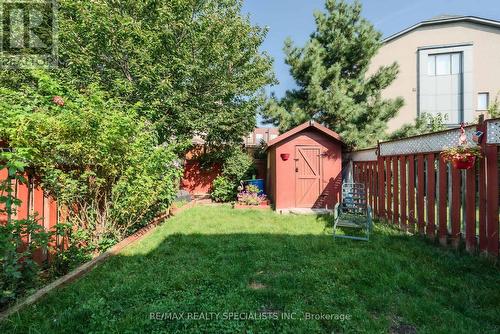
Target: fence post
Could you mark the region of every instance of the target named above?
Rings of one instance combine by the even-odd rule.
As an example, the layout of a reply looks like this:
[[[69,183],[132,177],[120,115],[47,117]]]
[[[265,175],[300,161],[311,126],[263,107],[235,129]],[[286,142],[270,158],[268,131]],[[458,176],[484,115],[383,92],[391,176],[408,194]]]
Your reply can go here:
[[[481,252],[487,252],[488,248],[487,228],[486,219],[486,206],[487,200],[486,191],[486,159],[484,155],[486,146],[487,131],[487,127],[484,121],[484,117],[480,117],[479,123],[476,130],[483,132],[483,135],[481,139],[481,145],[483,152],[483,157],[478,159],[478,169],[479,173],[478,177],[479,209],[479,248]]]
[[[375,216],[379,216],[378,205],[378,173],[377,169],[378,165],[377,166],[377,161],[373,161],[375,162],[372,162],[373,176],[373,181],[372,179],[374,194],[373,202],[374,208],[374,212]]]
[[[499,248],[499,238],[498,234],[499,226],[499,221],[498,214],[499,216],[498,172],[498,168],[497,145],[490,145],[486,144],[486,150],[485,154],[486,158],[487,174],[487,202],[486,206],[487,210],[486,221],[487,225],[488,245],[488,253],[493,256],[498,256]]]
[[[379,218],[386,219],[385,202],[385,185],[384,178],[385,176],[384,161],[383,157],[380,156],[380,142],[378,142],[377,147],[377,152],[378,174],[378,204]]]
[[[385,158],[386,182],[387,202],[386,206],[387,216],[387,220],[392,223],[393,212],[392,209],[393,205],[392,192],[392,185],[391,160],[390,156]]]
[[[371,208],[373,209],[374,207],[373,198],[374,200],[373,179],[373,165],[371,162],[367,162],[368,172],[368,182],[369,194],[369,198],[368,202]]]

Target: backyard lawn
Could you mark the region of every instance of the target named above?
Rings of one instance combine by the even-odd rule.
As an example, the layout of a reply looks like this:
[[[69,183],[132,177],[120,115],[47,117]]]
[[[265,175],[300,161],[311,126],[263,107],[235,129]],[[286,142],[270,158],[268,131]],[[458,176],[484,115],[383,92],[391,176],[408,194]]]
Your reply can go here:
[[[313,216],[281,216],[272,212],[234,210],[229,207],[200,206],[185,211],[167,222],[146,238],[128,248],[78,281],[46,297],[36,304],[0,323],[0,333],[50,333],[54,332],[75,333],[177,332],[208,333],[342,332],[411,333],[489,333],[500,331],[500,273],[494,265],[478,256],[471,256],[441,249],[420,238],[403,235],[387,227],[376,226],[371,242],[344,240],[333,241],[327,219]]]

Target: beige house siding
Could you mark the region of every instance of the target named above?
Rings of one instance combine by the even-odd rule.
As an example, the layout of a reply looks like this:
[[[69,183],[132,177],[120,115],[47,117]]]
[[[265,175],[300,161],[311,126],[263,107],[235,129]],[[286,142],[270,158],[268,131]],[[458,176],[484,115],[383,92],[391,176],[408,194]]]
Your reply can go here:
[[[442,46],[469,45],[472,50],[471,54],[473,58],[471,63],[472,71],[472,80],[467,84],[471,85],[472,94],[464,98],[465,102],[473,109],[464,111],[472,115],[465,115],[465,120],[472,120],[482,112],[477,110],[477,93],[482,92],[489,92],[490,104],[495,98],[500,89],[500,29],[471,22],[453,22],[420,27],[385,43],[373,60],[370,67],[369,74],[375,72],[380,66],[392,64],[395,60],[399,65],[400,72],[396,80],[382,94],[386,98],[404,97],[405,105],[394,119],[389,122],[389,131],[395,130],[406,123],[412,123],[417,115],[417,104],[418,94],[417,79],[418,73],[417,61],[419,49],[436,46]]]

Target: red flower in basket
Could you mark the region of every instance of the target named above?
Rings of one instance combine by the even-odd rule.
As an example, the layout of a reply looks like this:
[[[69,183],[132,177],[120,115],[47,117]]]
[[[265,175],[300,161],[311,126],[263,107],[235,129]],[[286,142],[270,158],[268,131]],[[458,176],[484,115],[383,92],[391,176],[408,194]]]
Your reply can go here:
[[[59,106],[64,106],[65,103],[62,97],[60,96],[54,96],[52,100],[52,102]]]
[[[481,157],[482,155],[480,146],[458,146],[456,147],[448,148],[441,153],[442,157],[447,161],[451,162],[453,166],[458,169],[469,169],[474,166],[476,158]]]

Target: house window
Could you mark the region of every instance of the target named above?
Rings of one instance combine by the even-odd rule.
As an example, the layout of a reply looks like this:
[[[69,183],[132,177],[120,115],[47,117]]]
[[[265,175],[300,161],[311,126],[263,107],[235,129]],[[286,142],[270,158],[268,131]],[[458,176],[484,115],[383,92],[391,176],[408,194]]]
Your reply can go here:
[[[253,144],[253,133],[250,133],[247,138],[247,144]]]
[[[487,110],[489,106],[489,94],[488,92],[484,92],[482,93],[478,93],[477,110]]]
[[[275,134],[270,134],[270,140],[272,140],[278,137],[277,136],[276,134]]]
[[[428,63],[427,61],[428,67],[428,75],[433,76],[435,75],[435,63],[436,57],[431,55],[429,56],[428,57]]]
[[[444,54],[438,54],[428,55],[428,75],[432,76],[439,75],[444,75],[457,74],[461,73],[461,57],[460,53],[446,53]]]

